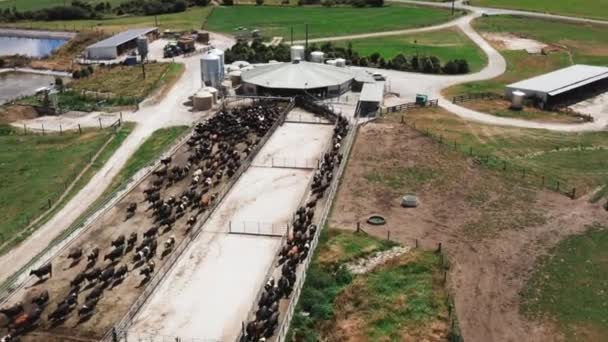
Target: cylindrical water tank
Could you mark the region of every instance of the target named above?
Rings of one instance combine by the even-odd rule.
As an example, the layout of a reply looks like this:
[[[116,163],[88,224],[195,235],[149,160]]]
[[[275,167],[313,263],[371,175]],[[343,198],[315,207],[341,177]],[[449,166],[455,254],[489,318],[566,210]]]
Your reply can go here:
[[[293,45],[290,50],[291,52],[291,61],[300,60],[305,60],[305,51],[304,46],[298,45]]]
[[[235,86],[240,84],[241,82],[241,71],[233,71],[229,73],[229,78],[233,85]]]
[[[326,64],[334,66],[336,66],[336,60],[328,60],[327,59]]]
[[[321,51],[313,51],[311,54],[311,61],[315,63],[323,63],[324,55],[325,54]]]
[[[206,92],[211,94],[213,97],[213,102],[214,104],[218,102],[218,91],[216,88],[212,87],[204,87],[200,90],[203,92]]]
[[[213,106],[213,95],[205,91],[200,91],[194,95],[192,99],[193,103],[193,106],[194,110],[208,110],[212,108]]]
[[[201,59],[201,66],[202,80],[205,85],[210,86],[218,87],[220,84],[222,79],[221,64],[219,56],[212,54],[205,54]]]
[[[335,65],[338,67],[345,67],[346,63],[346,60],[342,58],[339,58],[335,59]]]
[[[523,102],[526,95],[524,92],[517,90],[512,93],[512,98],[511,109],[520,110],[523,108]]]

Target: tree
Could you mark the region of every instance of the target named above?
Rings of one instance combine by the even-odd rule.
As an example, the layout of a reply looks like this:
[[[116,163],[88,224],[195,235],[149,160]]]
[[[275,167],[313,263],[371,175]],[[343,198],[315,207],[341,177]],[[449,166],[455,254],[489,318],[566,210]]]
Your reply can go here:
[[[359,60],[359,66],[367,67],[368,66],[368,62],[367,58],[363,57]]]
[[[460,60],[456,60],[456,62],[458,65],[458,73],[461,74],[466,74],[470,72],[470,70],[469,65],[467,61],[463,59],[458,59]]]
[[[383,7],[384,3],[384,0],[366,0],[366,2],[369,6],[374,7]]]
[[[372,63],[377,64],[381,56],[380,53],[376,52],[374,52],[369,58]]]
[[[55,85],[59,90],[60,92],[63,91],[63,79],[59,77],[56,77],[55,80]]]
[[[419,65],[420,67],[419,59],[418,55],[413,55],[410,62],[411,66],[411,69],[414,71],[419,71]]]
[[[453,60],[450,60],[444,65],[442,69],[443,73],[451,75],[458,74],[459,72],[458,64]]]
[[[183,12],[187,10],[188,5],[185,0],[178,0],[174,2],[173,10],[176,12]]]
[[[352,2],[352,6],[355,7],[361,8],[366,6],[366,0],[353,0]]]
[[[94,69],[92,65],[88,65],[87,68],[88,71],[91,76],[94,72]]]
[[[262,6],[264,4],[264,0],[256,0],[256,5],[258,6]]]
[[[234,0],[223,0],[222,2],[224,6],[233,6],[234,4]]]
[[[381,57],[378,62],[378,66],[383,69],[387,67],[385,59]]]
[[[86,78],[90,76],[90,74],[89,70],[85,68],[80,71],[80,77],[82,78]]]
[[[322,3],[323,6],[326,7],[333,7],[335,4],[336,3],[332,0],[323,0]]]
[[[81,78],[81,74],[80,70],[75,70],[72,74],[72,78],[75,79],[79,79]]]

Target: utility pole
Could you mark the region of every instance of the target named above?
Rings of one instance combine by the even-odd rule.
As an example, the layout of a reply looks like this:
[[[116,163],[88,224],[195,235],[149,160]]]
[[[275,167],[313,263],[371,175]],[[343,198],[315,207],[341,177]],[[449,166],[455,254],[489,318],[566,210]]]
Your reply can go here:
[[[308,41],[308,24],[306,24],[305,27],[305,53],[304,60],[306,61],[309,59],[307,59]]]
[[[291,26],[291,45],[293,46],[294,35],[293,26]]]
[[[454,16],[455,8],[455,0],[452,0],[452,4],[451,11],[452,16]]]
[[[155,27],[158,27],[158,20],[157,15],[154,16],[155,22]]]
[[[144,81],[146,79],[145,64],[144,59],[142,59],[141,61],[142,69],[142,73]]]

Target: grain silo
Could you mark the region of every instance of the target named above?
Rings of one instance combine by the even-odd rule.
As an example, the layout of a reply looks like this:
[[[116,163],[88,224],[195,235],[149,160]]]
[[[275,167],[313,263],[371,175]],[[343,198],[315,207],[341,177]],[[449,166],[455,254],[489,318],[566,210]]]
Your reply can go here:
[[[291,50],[290,48],[291,54],[291,61],[300,60],[302,61],[305,60],[305,50],[303,46],[299,45],[298,45],[291,46]]]
[[[222,80],[224,78],[225,62],[225,60],[224,51],[218,49],[214,49],[209,52],[218,56],[220,60],[220,64],[221,78]]]
[[[202,80],[204,85],[208,86],[219,87],[221,83],[222,77],[220,57],[215,54],[208,53],[204,55],[201,59],[201,66]]]
[[[215,104],[218,102],[218,89],[217,89],[213,87],[204,87],[200,90],[203,92],[206,92],[212,95],[214,105]]]
[[[323,63],[324,55],[325,54],[321,51],[313,51],[311,54],[311,62],[318,63]]]
[[[232,71],[228,74],[230,80],[234,86],[239,85],[241,82],[241,76],[242,72],[239,70],[234,70],[236,71]]]

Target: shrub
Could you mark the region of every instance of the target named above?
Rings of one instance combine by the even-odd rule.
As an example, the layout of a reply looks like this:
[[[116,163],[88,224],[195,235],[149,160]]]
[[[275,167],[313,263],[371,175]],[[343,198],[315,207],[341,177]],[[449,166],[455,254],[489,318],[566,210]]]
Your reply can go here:
[[[94,72],[94,69],[92,65],[88,65],[87,68],[88,71],[91,76]]]
[[[232,0],[223,0],[222,2],[224,6],[232,6],[234,5],[234,1]]]
[[[256,0],[256,5],[261,6],[264,4],[264,0]]]
[[[443,73],[452,75],[457,74],[459,73],[458,69],[458,65],[455,61],[451,60],[452,61],[449,61],[444,65],[442,69]]]
[[[374,7],[383,7],[384,5],[384,0],[366,0],[366,2],[369,6]]]
[[[90,74],[89,70],[85,68],[80,71],[80,77],[82,78],[86,78],[90,76]]]
[[[75,70],[72,74],[72,78],[76,79],[80,79],[81,78],[81,74],[80,70]]]
[[[355,7],[362,8],[366,6],[366,1],[364,0],[353,0],[352,2],[352,6]]]
[[[207,6],[209,4],[209,0],[194,0],[194,4],[197,6]]]
[[[469,73],[470,70],[469,65],[467,61],[463,59],[458,59],[460,60],[456,60],[456,62],[458,65],[458,73],[460,74],[464,74]]]
[[[61,91],[63,88],[63,79],[59,77],[55,77],[55,82],[54,82],[56,87],[58,87]]]
[[[322,5],[325,7],[333,7],[335,4],[336,3],[332,0],[323,0]]]

